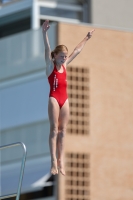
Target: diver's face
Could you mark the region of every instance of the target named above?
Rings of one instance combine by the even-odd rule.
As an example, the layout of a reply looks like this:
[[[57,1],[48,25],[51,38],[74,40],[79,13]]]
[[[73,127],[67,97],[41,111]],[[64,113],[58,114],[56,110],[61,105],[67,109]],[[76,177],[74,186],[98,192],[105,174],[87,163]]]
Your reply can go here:
[[[59,52],[59,53],[54,55],[55,60],[57,64],[61,64],[60,65],[65,63],[66,59],[67,59],[68,53],[67,51],[62,51],[64,52]]]

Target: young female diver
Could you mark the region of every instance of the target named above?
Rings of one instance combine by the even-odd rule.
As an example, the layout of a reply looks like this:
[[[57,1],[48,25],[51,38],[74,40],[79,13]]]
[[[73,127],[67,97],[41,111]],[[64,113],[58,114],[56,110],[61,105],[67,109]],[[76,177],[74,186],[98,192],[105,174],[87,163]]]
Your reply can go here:
[[[64,45],[59,45],[51,52],[49,41],[48,37],[47,32],[50,27],[49,22],[49,20],[47,20],[43,23],[42,28],[42,30],[44,42],[45,50],[46,72],[50,86],[49,102],[48,106],[48,110],[50,126],[49,144],[50,148],[51,158],[51,172],[53,175],[58,174],[58,168],[62,175],[65,175],[64,160],[64,138],[69,118],[69,105],[67,93],[66,67],[81,51],[86,43],[91,37],[94,31],[94,28],[92,31],[88,32],[84,39],[79,43],[70,55],[69,57],[68,54],[68,50],[66,46]],[[56,150],[57,152],[57,159],[56,156]]]

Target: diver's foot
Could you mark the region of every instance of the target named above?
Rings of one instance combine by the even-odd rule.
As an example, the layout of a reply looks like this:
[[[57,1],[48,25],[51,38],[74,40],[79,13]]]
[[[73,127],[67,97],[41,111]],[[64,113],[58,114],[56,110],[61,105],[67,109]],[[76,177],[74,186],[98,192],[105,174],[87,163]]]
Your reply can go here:
[[[51,174],[55,175],[58,174],[57,160],[53,160],[51,163]]]
[[[65,173],[64,162],[59,159],[58,162],[58,167],[60,171],[60,172],[64,177],[65,175]]]

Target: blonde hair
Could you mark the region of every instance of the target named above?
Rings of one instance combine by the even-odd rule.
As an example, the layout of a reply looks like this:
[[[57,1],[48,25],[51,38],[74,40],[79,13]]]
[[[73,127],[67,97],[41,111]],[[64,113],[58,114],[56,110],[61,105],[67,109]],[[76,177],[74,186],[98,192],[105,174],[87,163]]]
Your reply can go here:
[[[52,60],[53,58],[54,60],[54,54],[58,54],[60,52],[67,51],[68,53],[68,48],[64,45],[60,45],[56,46],[56,47],[51,53]]]

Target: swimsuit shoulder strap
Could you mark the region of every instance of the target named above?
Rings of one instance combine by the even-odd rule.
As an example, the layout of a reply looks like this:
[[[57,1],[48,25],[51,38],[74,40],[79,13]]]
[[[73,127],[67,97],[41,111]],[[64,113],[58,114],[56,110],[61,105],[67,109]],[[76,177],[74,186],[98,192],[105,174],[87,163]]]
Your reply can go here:
[[[65,65],[61,65],[63,66],[63,70],[65,73],[66,69],[64,66]]]
[[[54,67],[51,73],[48,77],[48,78],[53,74],[56,69],[56,67],[54,63]]]

